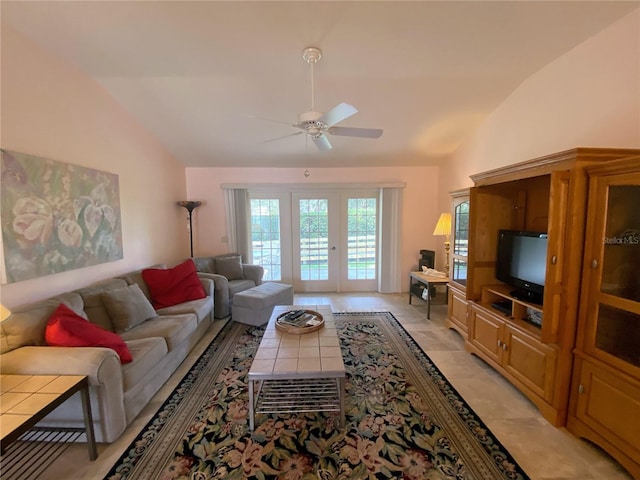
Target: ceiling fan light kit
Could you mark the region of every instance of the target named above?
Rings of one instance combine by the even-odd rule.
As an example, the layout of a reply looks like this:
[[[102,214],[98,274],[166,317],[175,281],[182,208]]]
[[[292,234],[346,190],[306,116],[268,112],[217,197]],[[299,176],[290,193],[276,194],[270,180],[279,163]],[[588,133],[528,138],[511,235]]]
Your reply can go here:
[[[320,151],[327,151],[332,149],[332,145],[326,135],[328,133],[338,136],[346,136],[364,138],[379,138],[384,132],[380,129],[345,127],[337,127],[336,125],[359,111],[350,104],[341,103],[326,113],[315,111],[315,90],[313,66],[322,58],[322,51],[316,47],[307,47],[302,51],[302,56],[306,63],[310,65],[311,75],[311,106],[310,110],[299,114],[297,123],[292,126],[303,131],[285,135],[261,143],[266,143],[302,133],[306,133],[313,141]]]

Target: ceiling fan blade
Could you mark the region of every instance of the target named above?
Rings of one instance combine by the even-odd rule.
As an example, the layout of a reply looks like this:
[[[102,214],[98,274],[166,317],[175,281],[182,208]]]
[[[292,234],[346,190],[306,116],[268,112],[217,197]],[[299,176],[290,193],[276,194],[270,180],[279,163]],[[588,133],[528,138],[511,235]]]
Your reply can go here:
[[[270,139],[260,142],[261,144],[268,143],[282,139],[293,136],[299,135],[305,133],[301,131],[300,131],[298,132],[297,132],[281,136]]]
[[[345,103],[341,103],[335,107],[331,110],[327,112],[318,119],[319,122],[323,123],[329,127],[333,126],[358,112],[356,108],[349,104]]]
[[[312,137],[314,142],[320,151],[327,151],[332,149],[332,146],[326,135],[323,134],[315,137]]]
[[[364,138],[378,138],[382,135],[383,131],[382,129],[365,128],[345,127],[332,127],[328,129],[329,133],[333,135],[342,136],[359,137]]]

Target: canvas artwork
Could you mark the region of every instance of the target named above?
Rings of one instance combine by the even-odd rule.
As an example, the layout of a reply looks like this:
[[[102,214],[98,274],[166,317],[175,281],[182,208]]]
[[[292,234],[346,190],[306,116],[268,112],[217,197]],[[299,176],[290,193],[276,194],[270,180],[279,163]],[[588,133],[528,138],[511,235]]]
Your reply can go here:
[[[3,264],[2,283],[11,283],[121,259],[123,254],[118,175],[88,168],[11,151],[1,150],[1,211]]]

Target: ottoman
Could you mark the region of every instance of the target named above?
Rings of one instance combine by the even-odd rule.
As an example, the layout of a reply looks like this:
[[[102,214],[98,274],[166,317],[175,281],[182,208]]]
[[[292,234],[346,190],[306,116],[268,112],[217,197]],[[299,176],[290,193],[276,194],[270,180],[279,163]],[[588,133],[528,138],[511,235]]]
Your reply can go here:
[[[271,282],[267,282],[260,285],[238,293],[233,296],[231,308],[232,312],[232,320],[238,322],[256,326],[262,325],[268,322],[272,313],[274,306],[279,305],[293,305],[293,287],[289,285]]]

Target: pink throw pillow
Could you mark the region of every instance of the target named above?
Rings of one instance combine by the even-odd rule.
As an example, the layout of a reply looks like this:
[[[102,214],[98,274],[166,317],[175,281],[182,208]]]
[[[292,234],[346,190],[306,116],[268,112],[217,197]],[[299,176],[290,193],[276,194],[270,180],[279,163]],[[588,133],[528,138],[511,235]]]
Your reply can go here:
[[[100,327],[89,322],[77,314],[66,305],[61,303],[48,320],[45,331],[45,340],[48,345],[53,346],[76,347],[86,347],[90,346],[111,348],[117,353],[120,358],[121,363],[128,363],[133,360],[130,352],[126,344],[118,334],[105,330]]]
[[[193,300],[201,299],[206,297],[205,291],[197,274],[195,265],[193,260],[189,259],[184,262],[170,269],[146,269],[142,271],[142,276],[149,290],[153,306],[156,310]]]

